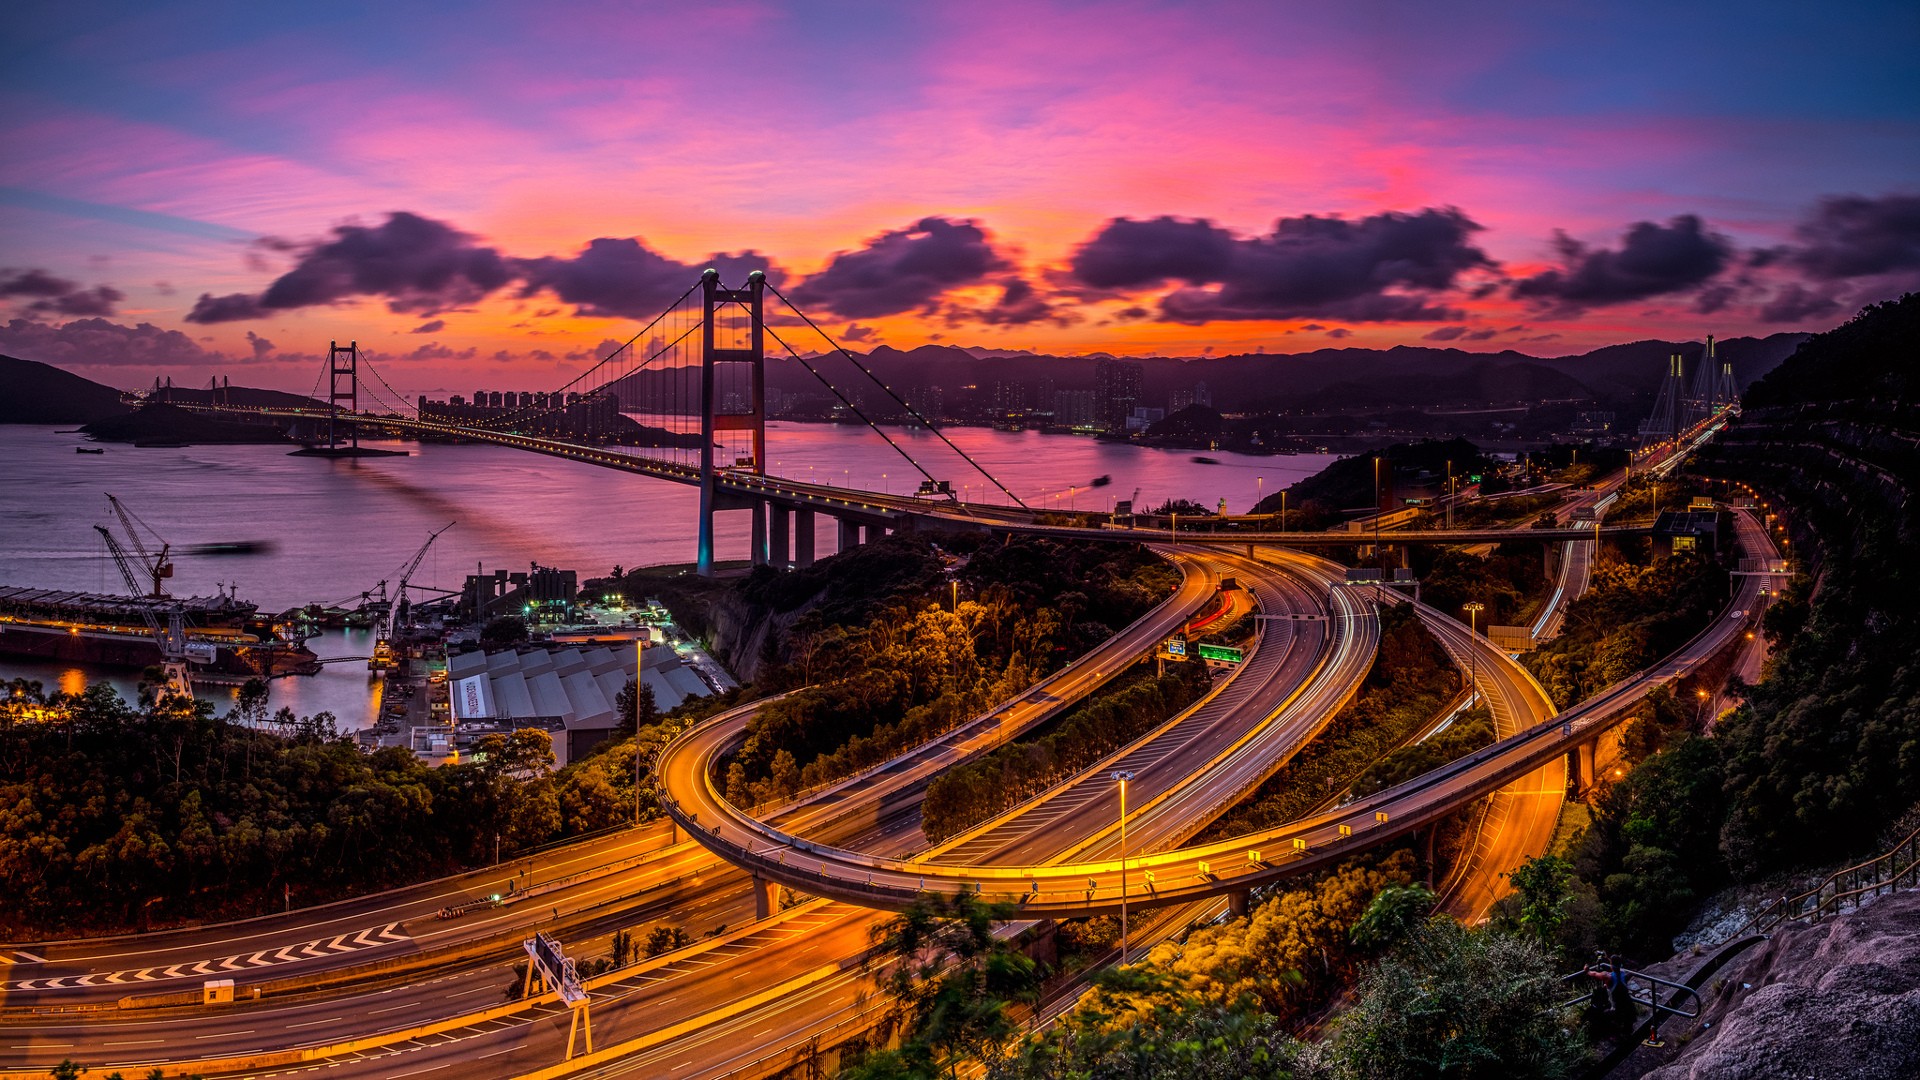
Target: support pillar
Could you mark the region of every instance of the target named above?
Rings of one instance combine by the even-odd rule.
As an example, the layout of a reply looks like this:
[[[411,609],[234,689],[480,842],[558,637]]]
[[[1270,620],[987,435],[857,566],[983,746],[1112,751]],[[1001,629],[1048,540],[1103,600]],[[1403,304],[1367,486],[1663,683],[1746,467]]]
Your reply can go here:
[[[796,511],[794,520],[795,532],[794,561],[796,568],[810,567],[814,563],[817,534],[815,510],[802,508]]]
[[[790,508],[783,504],[769,502],[768,507],[770,514],[769,529],[769,560],[775,567],[784,570],[792,565],[792,557],[789,539],[791,514]]]
[[[843,553],[851,550],[861,543],[860,527],[857,520],[847,517],[835,517],[838,525],[838,550]]]
[[[763,500],[755,500],[751,507],[750,550],[750,561],[753,566],[764,565],[769,561],[768,546],[767,502]]]
[[[1243,918],[1248,915],[1250,902],[1250,890],[1241,890],[1228,893],[1229,913],[1236,918]]]
[[[754,875],[753,880],[756,921],[766,919],[778,912],[779,883]]]
[[[1568,753],[1568,768],[1570,787],[1577,796],[1584,796],[1592,787],[1594,780],[1597,747],[1596,743],[1590,741],[1579,744]]]

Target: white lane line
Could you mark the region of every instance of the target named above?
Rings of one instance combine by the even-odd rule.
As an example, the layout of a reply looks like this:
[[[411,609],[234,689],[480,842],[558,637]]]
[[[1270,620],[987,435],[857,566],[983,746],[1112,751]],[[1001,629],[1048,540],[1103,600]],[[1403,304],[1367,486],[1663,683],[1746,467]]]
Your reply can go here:
[[[107,1046],[129,1046],[155,1044],[166,1041],[162,1039],[149,1039],[147,1040],[115,1041],[108,1041],[103,1044]]]
[[[368,1015],[376,1015],[422,1004],[416,1001],[387,1007],[382,1009],[372,1010],[368,1010]]]
[[[478,987],[457,993],[446,995],[450,998],[455,998],[469,995],[475,993],[483,992],[492,988],[486,987]]]
[[[403,1073],[393,1074],[394,1080],[399,1080],[399,1078],[427,1073],[450,1067],[455,1063],[453,1062],[448,1062],[438,1065]]]
[[[300,1023],[288,1024],[285,1026],[291,1029],[328,1023],[336,1022],[342,1019],[341,1017],[335,1017],[322,1020],[305,1021]]]
[[[196,1039],[222,1038],[222,1037],[237,1036],[255,1033],[254,1029],[248,1029],[250,1030],[211,1034],[195,1036]]]
[[[485,1054],[477,1055],[477,1059],[483,1059],[515,1051],[522,1048],[525,1044],[516,1044],[516,1045],[490,1052]]]
[[[22,962],[31,963],[45,963],[44,957],[25,950],[15,950],[15,955],[20,958]]]

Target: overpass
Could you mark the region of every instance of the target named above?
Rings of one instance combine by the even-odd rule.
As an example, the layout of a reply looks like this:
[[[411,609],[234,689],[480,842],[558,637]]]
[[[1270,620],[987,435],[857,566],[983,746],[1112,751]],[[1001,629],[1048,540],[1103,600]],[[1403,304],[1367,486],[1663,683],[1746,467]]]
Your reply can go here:
[[[1535,723],[1481,751],[1396,787],[1351,802],[1333,811],[1266,831],[1199,846],[1113,858],[1042,864],[967,865],[943,859],[938,852],[912,858],[889,858],[812,842],[779,830],[726,803],[705,767],[732,744],[735,734],[711,723],[683,734],[663,751],[660,769],[667,812],[708,848],[763,880],[870,907],[904,910],[925,893],[964,894],[1015,904],[1025,916],[1068,917],[1115,912],[1124,899],[1135,905],[1169,904],[1216,895],[1236,895],[1297,873],[1329,865],[1356,851],[1426,825],[1552,762],[1565,760],[1580,784],[1591,783],[1593,742],[1653,690],[1678,680],[1745,631],[1759,602],[1759,579],[1742,576],[1725,613],[1672,656],[1555,717],[1534,717]],[[1454,649],[1474,652],[1492,678],[1522,679],[1525,672],[1484,638],[1437,613],[1423,612],[1423,619]],[[1743,511],[1738,519],[1743,548],[1771,550],[1763,531]],[[1502,693],[1519,699],[1517,685]]]

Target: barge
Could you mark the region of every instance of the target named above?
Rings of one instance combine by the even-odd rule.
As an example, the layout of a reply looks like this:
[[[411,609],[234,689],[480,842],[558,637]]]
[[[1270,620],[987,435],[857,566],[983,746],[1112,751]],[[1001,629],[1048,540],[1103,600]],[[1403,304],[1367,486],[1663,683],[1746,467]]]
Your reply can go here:
[[[297,638],[290,641],[277,636],[269,622],[257,617],[257,607],[224,594],[216,597],[130,597],[52,589],[0,586],[0,654],[41,660],[141,669],[163,663],[161,646],[145,622],[149,614],[164,627],[177,617],[185,633],[185,654],[194,681],[214,684],[243,682],[251,678],[316,672],[319,658]]]

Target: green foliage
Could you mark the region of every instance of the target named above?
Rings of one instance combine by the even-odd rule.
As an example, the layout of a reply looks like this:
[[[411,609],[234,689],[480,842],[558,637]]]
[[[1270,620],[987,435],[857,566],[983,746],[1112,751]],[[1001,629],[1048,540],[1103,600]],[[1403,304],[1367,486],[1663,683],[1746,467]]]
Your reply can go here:
[[[278,910],[289,887],[297,902],[312,903],[492,862],[496,835],[501,854],[631,820],[633,791],[631,739],[556,774],[549,735],[530,730],[484,740],[473,760],[432,768],[399,747],[367,753],[331,734],[332,719],[324,714],[294,724],[295,736],[287,739],[214,714],[211,704],[174,699],[131,707],[103,683],[75,697],[46,697],[23,684],[0,712],[0,896],[0,919],[8,933],[123,930],[186,916],[208,919]],[[30,712],[44,719],[16,722]]]
[[[1726,571],[1702,555],[1686,555],[1658,561],[1649,566],[1634,566],[1617,557],[1604,556],[1594,569],[1587,593],[1569,605],[1562,635],[1522,658],[1559,708],[1566,708],[1636,673],[1680,647],[1718,615],[1728,594]]]
[[[656,924],[649,929],[641,949],[645,956],[651,958],[688,945],[692,940],[685,930],[679,927],[662,924]]]
[[[1492,473],[1493,464],[1468,440],[1427,440],[1390,446],[1386,450],[1339,459],[1318,473],[1286,488],[1289,527],[1305,531],[1323,529],[1344,519],[1343,510],[1374,505],[1375,481],[1374,458],[1382,455],[1395,471],[1445,473],[1450,461],[1455,475],[1461,477],[1482,472]],[[1257,514],[1277,514],[1282,510],[1279,491],[1263,499],[1252,511]]]
[[[1437,917],[1423,924],[1409,942],[1368,971],[1357,983],[1355,1005],[1338,1023],[1330,1048],[1334,1076],[1356,1080],[1427,1080],[1431,1078],[1557,1078],[1570,1076],[1582,1060],[1583,1042],[1550,1007],[1559,995],[1558,972],[1548,954],[1535,943],[1489,930],[1469,930],[1447,918]]]
[[[994,925],[1018,915],[1012,904],[983,904],[967,893],[948,897],[927,897],[897,917],[874,928],[874,948],[868,964],[877,989],[889,995],[904,1027],[900,1050],[876,1055],[841,1074],[846,1077],[929,1077],[952,1069],[962,1060],[992,1061],[1020,1028],[1009,1010],[1014,1003],[1035,1001],[1042,972],[1033,960],[994,934]]]
[[[1366,680],[1356,698],[1249,799],[1234,808],[1203,835],[1207,840],[1271,829],[1306,814],[1317,805],[1338,795],[1394,747],[1434,718],[1460,687],[1461,678],[1436,639],[1427,631],[1410,605],[1400,605],[1381,610],[1382,641]]]
[[[1407,781],[1460,758],[1495,741],[1492,713],[1483,705],[1476,705],[1457,718],[1445,729],[1422,742],[1398,748],[1383,756],[1353,780],[1352,789],[1356,796],[1368,795]]]
[[[1144,669],[1124,677],[1069,712],[1052,731],[1036,739],[1012,743],[939,775],[928,786],[922,807],[923,831],[928,839],[936,842],[988,819],[1123,746],[1203,696],[1209,684],[1206,669],[1200,664],[1175,664],[1166,676],[1156,677]]]
[[[800,612],[758,679],[759,689],[796,691],[758,712],[729,771],[728,798],[747,805],[771,801],[857,771],[939,735],[1032,684],[1035,679],[1108,637],[1160,601],[1177,585],[1178,573],[1152,555],[1129,546],[1062,543],[1030,538],[989,541],[976,537],[895,536],[789,575],[755,574],[743,587],[743,599],[760,612]],[[973,548],[962,568],[953,553]],[[954,611],[952,580],[963,597]]]
[[[1046,1038],[1025,1042],[1016,1053],[988,1068],[988,1080],[1085,1080],[1092,1077],[1180,1078],[1184,1080],[1287,1080],[1295,1075],[1295,1061],[1309,1050],[1291,1038],[1277,1019],[1249,1008],[1188,1000],[1176,1005],[1159,1007],[1148,1021],[1113,1029],[1076,1014],[1048,1032]]]
[[[1489,625],[1519,625],[1537,609],[1550,586],[1545,569],[1545,547],[1539,543],[1521,542],[1500,545],[1490,556],[1478,557],[1454,547],[1414,549],[1414,568],[1422,583],[1422,599],[1434,608],[1457,618],[1464,617],[1463,606],[1472,600],[1486,605],[1475,620],[1482,631]]]
[[[1519,903],[1517,928],[1536,942],[1549,947],[1553,946],[1567,917],[1567,907],[1573,897],[1572,885],[1573,865],[1565,859],[1547,855],[1528,859],[1507,876]]]

